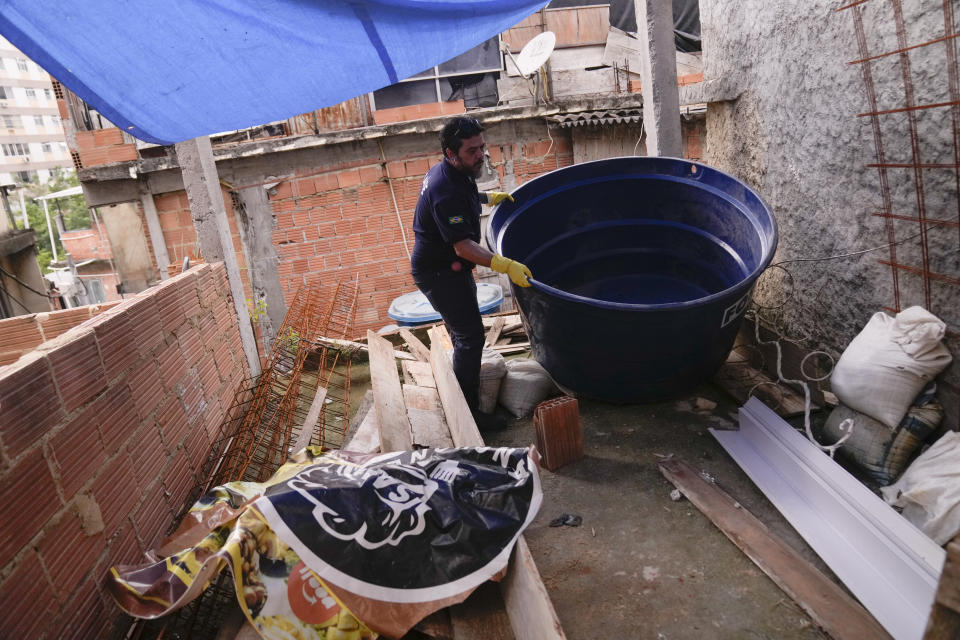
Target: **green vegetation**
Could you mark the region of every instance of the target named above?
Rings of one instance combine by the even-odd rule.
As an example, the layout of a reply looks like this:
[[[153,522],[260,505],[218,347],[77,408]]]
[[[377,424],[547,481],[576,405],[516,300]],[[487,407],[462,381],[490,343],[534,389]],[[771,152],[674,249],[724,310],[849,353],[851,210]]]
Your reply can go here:
[[[52,259],[51,245],[42,203],[32,200],[38,197],[80,185],[75,172],[57,168],[46,185],[34,182],[18,183],[18,187],[25,189],[24,196],[30,227],[35,230],[38,250],[38,261],[41,271],[45,273]],[[63,214],[64,222],[67,229],[76,229],[89,228],[92,223],[89,211],[81,194],[61,199],[48,201],[54,238],[57,243],[58,256],[62,256],[64,252],[53,217],[58,211]],[[11,208],[19,209],[19,195],[15,192],[10,194]],[[18,225],[21,224],[21,214],[16,214]]]

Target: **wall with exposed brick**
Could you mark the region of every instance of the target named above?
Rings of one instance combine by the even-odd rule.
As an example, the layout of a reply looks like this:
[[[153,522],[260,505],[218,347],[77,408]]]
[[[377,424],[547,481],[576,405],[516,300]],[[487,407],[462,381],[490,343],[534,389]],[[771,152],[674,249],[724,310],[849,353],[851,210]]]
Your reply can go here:
[[[0,366],[16,361],[20,356],[38,346],[45,341],[53,339],[87,320],[116,306],[119,302],[90,305],[65,310],[21,316],[0,320]]]
[[[89,167],[117,162],[134,161],[138,159],[138,153],[135,143],[125,141],[122,131],[118,128],[111,127],[109,128],[76,132],[76,149],[83,167]]]
[[[0,529],[0,599],[4,604],[4,637],[16,638],[106,637],[117,623],[119,611],[99,587],[110,565],[139,563],[162,539],[196,483],[224,413],[247,370],[223,265],[200,265],[115,306],[41,346],[0,371],[0,509],[5,517]]]
[[[93,228],[64,231],[61,235],[61,241],[65,251],[71,255],[75,262],[91,259],[107,259],[112,257],[112,248],[106,236],[102,236]]]

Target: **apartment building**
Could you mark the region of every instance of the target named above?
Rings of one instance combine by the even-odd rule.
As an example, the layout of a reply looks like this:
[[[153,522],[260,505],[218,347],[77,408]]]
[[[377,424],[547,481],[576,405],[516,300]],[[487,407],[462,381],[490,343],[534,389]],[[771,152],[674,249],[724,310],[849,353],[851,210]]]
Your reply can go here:
[[[46,181],[55,167],[73,167],[49,74],[0,36],[0,184],[10,184],[20,181]]]

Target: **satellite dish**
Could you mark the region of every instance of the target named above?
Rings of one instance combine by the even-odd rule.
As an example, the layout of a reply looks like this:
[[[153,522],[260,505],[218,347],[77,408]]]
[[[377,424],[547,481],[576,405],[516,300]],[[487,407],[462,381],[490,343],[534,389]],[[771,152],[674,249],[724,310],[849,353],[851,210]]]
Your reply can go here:
[[[556,43],[556,35],[551,31],[545,31],[532,39],[524,46],[514,61],[520,74],[525,78],[536,72],[539,68],[543,66],[551,55]]]

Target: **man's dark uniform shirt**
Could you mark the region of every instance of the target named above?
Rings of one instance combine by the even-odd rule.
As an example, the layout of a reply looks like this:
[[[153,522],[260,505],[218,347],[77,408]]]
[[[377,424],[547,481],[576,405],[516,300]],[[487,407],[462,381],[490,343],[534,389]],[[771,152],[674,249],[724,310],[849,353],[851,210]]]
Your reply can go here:
[[[425,176],[415,212],[413,224],[415,243],[411,258],[412,272],[414,276],[451,270],[451,263],[460,262],[465,273],[474,268],[474,263],[458,257],[452,245],[467,238],[480,243],[480,218],[481,206],[479,194],[475,181],[455,168],[444,160],[432,167]]]

